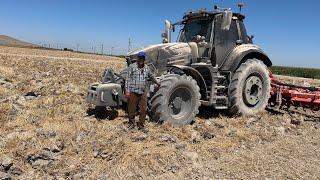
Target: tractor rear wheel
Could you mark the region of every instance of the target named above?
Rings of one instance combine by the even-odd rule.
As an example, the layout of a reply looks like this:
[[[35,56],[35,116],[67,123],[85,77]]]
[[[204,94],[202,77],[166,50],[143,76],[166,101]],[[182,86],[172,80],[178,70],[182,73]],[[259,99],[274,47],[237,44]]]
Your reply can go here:
[[[182,126],[190,123],[195,120],[195,116],[199,113],[198,109],[200,105],[200,89],[196,81],[191,77],[186,75],[168,74],[164,75],[161,81],[161,85],[159,89],[154,95],[151,99],[151,112],[153,120],[161,123],[163,122],[168,123],[174,126]]]
[[[230,104],[229,110],[231,114],[236,115],[241,115],[248,116],[253,115],[264,110],[267,106],[270,95],[270,90],[271,90],[269,74],[267,66],[261,61],[257,59],[249,59],[238,68],[234,74],[231,82],[229,88],[229,106]]]

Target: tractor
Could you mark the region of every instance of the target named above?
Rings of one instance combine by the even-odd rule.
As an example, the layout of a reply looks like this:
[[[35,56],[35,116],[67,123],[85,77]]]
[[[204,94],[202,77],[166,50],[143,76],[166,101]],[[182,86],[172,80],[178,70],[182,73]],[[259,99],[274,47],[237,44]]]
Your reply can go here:
[[[245,16],[239,12],[233,12],[228,8],[220,8],[216,6],[211,10],[198,10],[185,13],[182,20],[175,23],[165,20],[165,31],[162,35],[163,40],[161,44],[152,45],[142,49],[128,53],[126,57],[128,65],[135,62],[137,58],[137,54],[142,51],[146,53],[146,63],[152,70],[161,84],[157,89],[151,82],[148,91],[148,109],[150,118],[155,121],[162,123],[167,122],[175,126],[180,126],[188,124],[194,121],[197,114],[198,114],[200,105],[212,107],[212,111],[219,110],[226,110],[231,114],[237,116],[241,115],[246,116],[254,115],[265,110],[269,100],[271,87],[268,67],[272,66],[272,62],[263,50],[253,43],[253,36],[248,36],[244,23]],[[87,96],[87,102],[98,107],[105,107],[118,108],[122,106],[126,106],[125,90],[124,86],[127,72],[125,68],[120,73],[116,73],[111,69],[106,69],[103,75],[102,82],[90,85]],[[181,29],[178,35],[177,42],[171,42],[172,37],[171,33],[178,27]]]

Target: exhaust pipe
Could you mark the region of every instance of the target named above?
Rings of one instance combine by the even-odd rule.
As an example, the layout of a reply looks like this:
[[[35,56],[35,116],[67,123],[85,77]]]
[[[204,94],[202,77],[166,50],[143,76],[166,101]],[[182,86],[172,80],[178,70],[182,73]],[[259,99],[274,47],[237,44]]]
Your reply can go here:
[[[172,29],[172,25],[170,21],[169,20],[165,20],[165,31],[162,35],[163,40],[161,41],[164,43],[170,43],[171,41],[171,32],[173,28]]]

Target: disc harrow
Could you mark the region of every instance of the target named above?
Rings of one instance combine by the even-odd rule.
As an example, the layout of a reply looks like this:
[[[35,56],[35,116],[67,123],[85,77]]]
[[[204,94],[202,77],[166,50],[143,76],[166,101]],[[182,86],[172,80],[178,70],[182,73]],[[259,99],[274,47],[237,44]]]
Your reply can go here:
[[[304,86],[289,84],[278,79],[270,72],[271,84],[271,96],[269,100],[269,104],[267,108],[269,110],[284,114],[285,113],[298,113],[310,118],[315,118],[320,120],[320,87]]]

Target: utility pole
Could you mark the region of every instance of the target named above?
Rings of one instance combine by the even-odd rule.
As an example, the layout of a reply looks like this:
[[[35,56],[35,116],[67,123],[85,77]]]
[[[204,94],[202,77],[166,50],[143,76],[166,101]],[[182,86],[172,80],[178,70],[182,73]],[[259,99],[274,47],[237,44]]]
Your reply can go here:
[[[131,50],[131,39],[129,37],[128,46],[128,52],[132,51]]]
[[[113,55],[113,51],[114,47],[112,45],[111,50],[111,57]]]
[[[79,52],[79,44],[77,44],[77,52]]]
[[[101,44],[101,54],[103,55],[104,54],[103,49],[103,44]]]

